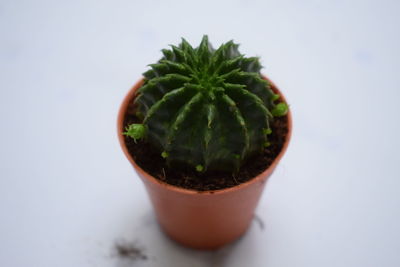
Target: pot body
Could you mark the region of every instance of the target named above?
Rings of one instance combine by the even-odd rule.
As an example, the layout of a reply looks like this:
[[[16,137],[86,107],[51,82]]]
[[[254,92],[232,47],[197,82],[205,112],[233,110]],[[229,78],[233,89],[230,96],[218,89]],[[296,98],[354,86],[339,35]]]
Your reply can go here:
[[[138,173],[145,185],[153,204],[158,221],[164,231],[173,239],[189,247],[204,249],[215,249],[233,241],[240,237],[248,228],[253,216],[254,211],[263,190],[268,173],[263,178],[239,190],[231,190],[224,192],[198,192],[190,193],[173,190],[160,183],[150,180],[145,173],[138,171]]]
[[[274,170],[286,150],[291,134],[292,126],[290,110],[288,114],[288,133],[282,150],[269,168],[253,179],[234,187],[220,190],[199,192],[176,187],[163,182],[151,176],[138,166],[128,151],[122,134],[124,118],[129,105],[134,98],[136,91],[142,84],[142,80],[135,84],[122,103],[118,118],[118,135],[122,149],[143,182],[149,195],[155,211],[157,219],[164,232],[174,240],[186,246],[199,249],[216,249],[237,239],[247,230],[252,220],[254,212],[267,180]],[[274,91],[283,97],[275,85],[271,83]]]

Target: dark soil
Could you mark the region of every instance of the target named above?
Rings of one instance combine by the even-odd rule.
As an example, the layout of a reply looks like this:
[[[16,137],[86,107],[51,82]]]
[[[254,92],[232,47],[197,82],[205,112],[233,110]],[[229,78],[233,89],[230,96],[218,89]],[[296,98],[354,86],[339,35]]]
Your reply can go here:
[[[138,165],[148,173],[162,181],[175,186],[198,191],[210,191],[232,187],[245,182],[255,177],[269,167],[281,150],[285,141],[288,131],[288,125],[287,116],[274,118],[271,124],[272,133],[269,137],[270,146],[264,149],[263,153],[256,157],[249,159],[241,168],[237,174],[215,172],[199,173],[191,169],[176,169],[170,168],[165,164],[165,160],[161,157],[160,153],[147,143],[143,141],[134,142],[132,138],[125,136],[125,140],[128,150]],[[134,107],[129,106],[124,121],[124,127],[133,123],[140,123],[139,119],[135,116]]]

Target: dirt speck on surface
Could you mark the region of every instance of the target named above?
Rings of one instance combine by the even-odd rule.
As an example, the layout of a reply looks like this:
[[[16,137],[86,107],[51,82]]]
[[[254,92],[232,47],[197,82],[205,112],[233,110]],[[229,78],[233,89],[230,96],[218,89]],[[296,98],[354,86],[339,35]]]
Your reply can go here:
[[[122,259],[126,259],[132,261],[144,260],[148,260],[148,256],[144,253],[144,249],[136,244],[135,242],[119,241],[115,243],[114,250],[114,255],[119,258]]]
[[[265,226],[264,222],[261,217],[259,217],[256,213],[253,218],[254,221],[257,222],[257,223],[259,226],[262,232],[265,228]]]

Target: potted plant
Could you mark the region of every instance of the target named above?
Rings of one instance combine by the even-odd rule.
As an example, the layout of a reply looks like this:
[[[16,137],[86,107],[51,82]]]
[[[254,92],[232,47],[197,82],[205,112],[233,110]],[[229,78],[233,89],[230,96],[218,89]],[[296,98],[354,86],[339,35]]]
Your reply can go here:
[[[125,97],[120,109],[118,119],[118,135],[123,151],[144,183],[154,207],[159,224],[168,236],[186,246],[204,249],[215,249],[236,239],[244,233],[252,220],[254,211],[267,179],[272,173],[287,148],[291,133],[291,117],[284,97],[273,83],[260,74],[261,66],[258,57],[246,57],[239,53],[237,45],[231,40],[214,50],[205,35],[199,46],[194,48],[183,38],[180,45],[162,50],[163,56],[157,63],[149,65],[151,69],[144,73],[144,78],[137,82]]]

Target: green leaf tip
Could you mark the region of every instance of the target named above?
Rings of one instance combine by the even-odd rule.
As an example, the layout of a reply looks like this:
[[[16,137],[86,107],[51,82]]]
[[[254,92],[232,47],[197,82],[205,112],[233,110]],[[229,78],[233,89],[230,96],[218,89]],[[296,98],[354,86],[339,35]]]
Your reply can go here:
[[[264,128],[263,131],[264,134],[266,135],[270,135],[272,133],[272,129],[268,128]]]
[[[278,117],[286,115],[288,111],[288,105],[286,103],[280,102],[282,103],[279,103],[273,108],[271,112],[273,116]]]
[[[275,101],[279,99],[280,97],[280,95],[278,94],[273,94],[271,99],[273,100],[271,101]]]
[[[195,167],[197,172],[202,172],[204,169],[205,168],[201,165],[198,165]]]
[[[168,157],[170,155],[165,151],[164,150],[161,154],[161,157],[165,158],[164,159]]]
[[[272,144],[271,143],[267,141],[267,142],[264,143],[264,147],[268,147]]]
[[[128,136],[134,139],[134,140],[136,143],[138,139],[139,140],[143,139],[146,133],[146,130],[143,124],[130,124],[130,125],[126,127],[126,131],[122,134]]]

